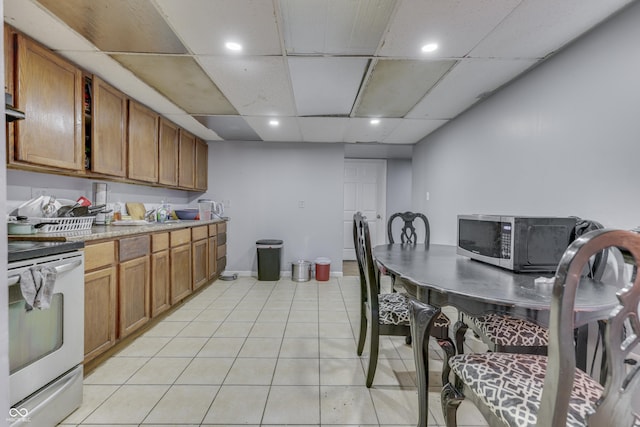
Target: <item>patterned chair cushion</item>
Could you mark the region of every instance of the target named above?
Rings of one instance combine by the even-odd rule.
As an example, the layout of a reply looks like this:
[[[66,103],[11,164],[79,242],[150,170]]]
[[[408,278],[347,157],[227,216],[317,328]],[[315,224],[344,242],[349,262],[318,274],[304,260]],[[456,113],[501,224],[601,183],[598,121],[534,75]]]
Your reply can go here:
[[[547,362],[547,356],[520,354],[492,353],[455,355],[449,362],[451,369],[495,414],[509,425],[516,425],[520,427],[534,427],[536,423],[536,415],[539,410]],[[567,426],[586,426],[586,417],[603,391],[602,386],[583,372],[576,369],[575,380],[569,407]]]
[[[409,315],[408,302],[406,296],[400,293],[390,293],[386,294],[378,294],[379,306],[379,321],[381,324],[404,325],[409,325]],[[450,324],[450,319],[445,315],[441,313],[434,321],[433,327],[449,328]]]
[[[548,346],[548,330],[532,322],[505,315],[491,314],[478,317],[471,317],[473,323],[478,330],[495,344],[503,346],[526,346],[530,347],[537,346]]]
[[[379,308],[379,324],[402,325],[409,325],[409,312],[407,300],[403,294],[397,293],[378,294]]]

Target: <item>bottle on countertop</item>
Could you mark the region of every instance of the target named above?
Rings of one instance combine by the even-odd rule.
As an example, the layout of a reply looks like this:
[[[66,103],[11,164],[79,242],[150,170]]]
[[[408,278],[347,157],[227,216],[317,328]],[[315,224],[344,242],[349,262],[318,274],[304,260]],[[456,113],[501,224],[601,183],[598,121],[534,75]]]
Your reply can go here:
[[[165,223],[168,218],[168,215],[167,206],[164,200],[163,200],[157,210],[157,221],[161,223]]]
[[[122,204],[119,202],[118,202],[114,204],[113,211],[113,221],[118,221],[122,220]]]

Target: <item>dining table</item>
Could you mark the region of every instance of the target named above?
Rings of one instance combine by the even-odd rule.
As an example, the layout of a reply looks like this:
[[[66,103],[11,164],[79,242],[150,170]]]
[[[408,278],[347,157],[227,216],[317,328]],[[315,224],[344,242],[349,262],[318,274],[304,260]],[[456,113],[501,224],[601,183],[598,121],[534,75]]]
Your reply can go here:
[[[373,254],[377,262],[403,286],[409,296],[437,308],[452,306],[461,312],[475,317],[492,313],[505,314],[532,321],[542,326],[548,327],[554,272],[519,273],[471,259],[457,254],[456,246],[437,244],[385,244],[374,247]],[[577,338],[577,348],[584,347],[576,352],[578,367],[586,368],[586,326],[606,316],[617,304],[618,286],[582,277],[576,297],[574,320],[577,331],[582,331]],[[419,405],[419,426],[426,426],[428,417],[428,358],[422,356],[427,352],[415,349]],[[420,322],[420,327],[428,328],[429,322]],[[429,336],[428,331],[417,331],[424,336]]]

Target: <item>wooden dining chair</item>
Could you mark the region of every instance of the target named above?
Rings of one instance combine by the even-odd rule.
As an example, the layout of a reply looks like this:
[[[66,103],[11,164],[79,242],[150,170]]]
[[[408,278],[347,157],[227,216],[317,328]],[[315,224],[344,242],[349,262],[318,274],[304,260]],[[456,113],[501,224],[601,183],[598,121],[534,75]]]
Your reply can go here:
[[[417,244],[419,239],[416,229],[416,224],[421,223],[424,228],[424,235],[423,242],[428,245],[430,240],[430,229],[428,219],[424,214],[407,211],[408,212],[398,212],[391,215],[387,223],[387,232],[389,243],[396,243],[393,232],[395,222],[401,224],[400,234],[398,243],[406,243]]]
[[[460,312],[459,319],[454,326],[456,344],[459,354],[463,353],[464,337],[468,328],[487,346],[489,351],[498,352],[512,352],[532,354],[547,354],[548,338],[548,329],[528,320],[518,318],[505,314],[494,313],[481,316],[471,316]],[[599,280],[602,276],[607,264],[608,252],[606,250],[593,256],[583,272],[585,276]],[[604,228],[599,222],[577,218],[572,240],[587,232]]]
[[[367,219],[358,211],[354,216],[353,223],[353,237],[360,277],[361,292],[360,305],[360,327],[357,351],[358,356],[362,355],[369,330],[369,358],[366,382],[367,388],[372,386],[376,370],[379,350],[379,337],[385,335],[406,336],[407,344],[411,344],[411,334],[408,305],[406,295],[401,293],[380,293],[380,272],[374,259]],[[448,336],[450,324],[445,316],[445,322],[438,317],[432,329],[433,335],[445,353],[445,362],[456,353],[453,342]],[[443,369],[443,382],[448,379],[449,373],[448,369]]]
[[[491,352],[456,355],[448,361],[456,379],[455,384],[446,384],[442,391],[442,407],[448,427],[456,426],[456,410],[465,397],[475,404],[491,426],[546,427],[583,426],[601,426],[634,427],[640,426],[640,364],[631,363],[640,353],[640,321],[638,315],[640,300],[640,275],[618,292],[618,305],[610,311],[605,323],[606,376],[603,384],[576,368],[576,356],[574,342],[574,304],[584,268],[592,257],[607,248],[614,247],[628,252],[636,266],[640,263],[640,235],[634,232],[617,230],[594,230],[576,239],[565,252],[558,266],[551,294],[548,356],[538,355]]]

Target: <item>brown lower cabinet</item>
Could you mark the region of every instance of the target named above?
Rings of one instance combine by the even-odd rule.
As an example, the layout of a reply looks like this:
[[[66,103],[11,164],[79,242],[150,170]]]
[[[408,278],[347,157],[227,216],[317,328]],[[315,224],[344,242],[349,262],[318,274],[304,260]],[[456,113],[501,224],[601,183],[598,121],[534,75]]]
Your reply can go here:
[[[205,226],[196,227],[192,228],[192,263],[193,285],[193,290],[195,290],[207,283],[209,279],[208,274],[208,249],[209,245],[208,236],[208,228],[205,224]]]
[[[144,235],[120,239],[119,246],[119,290],[118,294],[119,304],[119,338],[125,337],[146,323],[150,318],[150,235]]]
[[[220,223],[155,233],[142,234],[106,241],[86,243],[85,251],[85,364],[116,345],[119,340],[129,335],[188,296],[195,290],[218,277],[226,262],[226,223]]]
[[[171,243],[170,256],[171,284],[171,305],[175,304],[187,296],[191,294],[192,290],[191,239],[191,233],[190,229],[183,229],[170,232],[170,245]]]
[[[84,343],[85,362],[89,361],[110,348],[116,343],[117,309],[117,275],[115,249],[116,241],[99,243],[85,246],[85,310]]]
[[[170,299],[170,264],[169,241],[169,232],[157,233],[152,235],[151,274],[151,316],[155,317],[170,308],[171,304]]]

